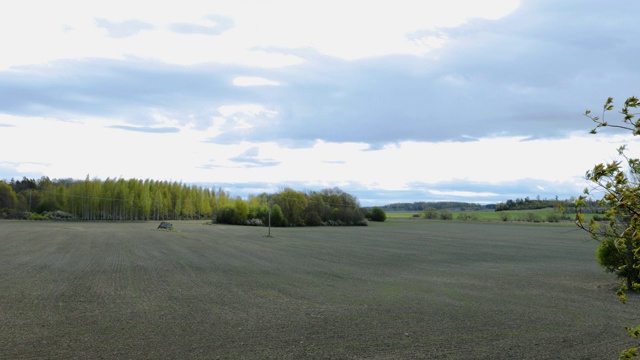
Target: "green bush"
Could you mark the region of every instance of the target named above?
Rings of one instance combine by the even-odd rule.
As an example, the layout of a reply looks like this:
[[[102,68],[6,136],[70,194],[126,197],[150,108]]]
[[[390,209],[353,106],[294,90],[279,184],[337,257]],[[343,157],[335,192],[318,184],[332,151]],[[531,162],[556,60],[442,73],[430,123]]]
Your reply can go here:
[[[30,213],[28,219],[29,220],[47,220],[47,219],[44,215],[36,213]]]
[[[526,217],[526,221],[531,222],[542,222],[542,218],[539,214],[533,213],[527,213]]]
[[[240,223],[242,219],[241,219],[235,206],[229,205],[222,208],[218,211],[216,219],[217,223],[227,224],[231,224],[235,225]]]
[[[451,220],[453,219],[453,215],[450,211],[446,210],[442,210],[439,215],[439,218],[442,220]]]
[[[547,222],[558,222],[562,219],[562,215],[558,213],[550,213],[552,214],[548,214],[546,218],[547,218]]]
[[[602,266],[607,272],[614,273],[623,278],[627,275],[624,272],[624,268],[620,267],[624,260],[624,254],[619,251],[614,238],[607,238],[601,242],[596,250],[596,259],[600,266]]]
[[[375,207],[371,210],[369,219],[372,221],[383,222],[385,221],[387,217],[385,212],[382,208],[378,207]]]
[[[479,220],[479,216],[477,214],[473,213],[463,213],[465,212],[458,214],[457,219],[460,220],[470,220],[475,221]]]

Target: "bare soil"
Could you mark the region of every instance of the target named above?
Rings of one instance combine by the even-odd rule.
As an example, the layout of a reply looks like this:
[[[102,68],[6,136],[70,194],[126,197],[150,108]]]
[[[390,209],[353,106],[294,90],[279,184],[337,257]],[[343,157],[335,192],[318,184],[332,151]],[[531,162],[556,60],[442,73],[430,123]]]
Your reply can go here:
[[[596,244],[572,226],[560,225],[407,221],[394,220],[365,227],[273,228],[273,238],[266,238],[267,228],[207,225],[202,222],[173,222],[175,231],[157,230],[158,222],[102,223],[0,221],[0,359],[112,359],[230,359],[411,359],[616,359],[621,348],[633,346],[623,326],[640,324],[639,299],[633,295],[627,305],[620,304],[614,292],[616,279],[598,267],[593,256]]]

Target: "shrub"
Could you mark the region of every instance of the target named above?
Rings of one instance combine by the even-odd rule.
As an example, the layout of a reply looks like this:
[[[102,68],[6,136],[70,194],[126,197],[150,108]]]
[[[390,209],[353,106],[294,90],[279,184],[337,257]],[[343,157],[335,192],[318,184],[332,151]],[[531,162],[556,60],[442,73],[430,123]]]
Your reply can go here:
[[[239,224],[241,220],[237,210],[234,206],[229,205],[222,208],[218,211],[216,219],[217,223],[228,224]]]
[[[505,222],[510,220],[510,214],[506,212],[501,212],[500,215],[500,219]]]
[[[47,220],[47,219],[44,215],[36,213],[30,213],[28,220]]]
[[[526,217],[526,221],[531,222],[542,222],[542,217],[539,215],[535,213],[527,213]]]
[[[625,271],[625,267],[621,267],[620,265],[624,260],[624,254],[617,248],[615,239],[611,238],[605,238],[599,245],[595,252],[597,261],[607,272],[614,273],[621,278],[623,278],[629,274]]]
[[[383,222],[385,221],[387,217],[385,212],[382,208],[378,207],[375,207],[371,210],[369,219],[372,221]]]
[[[458,213],[457,219],[462,220],[470,220],[474,221],[479,220],[479,216],[477,214],[473,213],[460,213],[459,215]]]
[[[264,224],[261,219],[255,218],[251,218],[253,219],[247,219],[243,221],[244,225],[253,226],[263,226]]]
[[[425,219],[437,219],[438,217],[438,213],[436,209],[434,208],[428,208],[424,210],[424,215]]]
[[[562,218],[561,214],[557,213],[552,213],[547,215],[547,221],[550,222],[559,222]]]
[[[450,211],[446,210],[442,210],[439,215],[440,219],[443,220],[451,220],[453,219],[453,215]]]

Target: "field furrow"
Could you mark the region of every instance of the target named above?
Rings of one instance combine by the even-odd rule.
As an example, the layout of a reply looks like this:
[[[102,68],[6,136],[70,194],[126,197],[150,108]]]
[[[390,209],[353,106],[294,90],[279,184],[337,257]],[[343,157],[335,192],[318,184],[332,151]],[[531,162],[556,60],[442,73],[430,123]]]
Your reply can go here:
[[[619,304],[613,290],[615,279],[598,268],[593,255],[596,244],[568,225],[458,223],[393,220],[367,227],[275,228],[267,239],[265,228],[206,225],[200,222],[175,222],[175,231],[156,230],[157,223],[100,223],[0,222],[0,358],[14,359],[123,358],[207,358],[286,359],[315,358],[367,359],[425,358],[430,359],[499,359],[616,358],[618,350],[631,345],[622,326],[638,323],[639,299],[632,295],[627,305]]]

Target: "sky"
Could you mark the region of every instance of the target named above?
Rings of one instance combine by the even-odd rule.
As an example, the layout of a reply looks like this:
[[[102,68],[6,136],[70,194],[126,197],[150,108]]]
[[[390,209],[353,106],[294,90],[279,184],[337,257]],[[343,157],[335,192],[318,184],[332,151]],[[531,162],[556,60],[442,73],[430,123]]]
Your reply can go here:
[[[583,115],[588,108],[599,114],[606,99],[611,95],[618,110],[626,98],[635,95],[640,81],[637,15],[640,9],[638,0],[607,2],[596,0],[489,0],[299,1],[291,0],[139,1],[27,0],[0,5],[0,179],[130,178],[177,181],[225,190],[234,196],[276,192],[287,187],[304,192],[336,187],[356,196],[363,206],[420,201],[456,201],[494,203],[519,198],[576,198],[587,185],[583,175],[598,162],[615,160],[618,146],[626,144],[632,157],[640,148],[632,135],[612,129],[589,136],[593,123]],[[612,124],[622,118],[615,110],[606,116]]]

